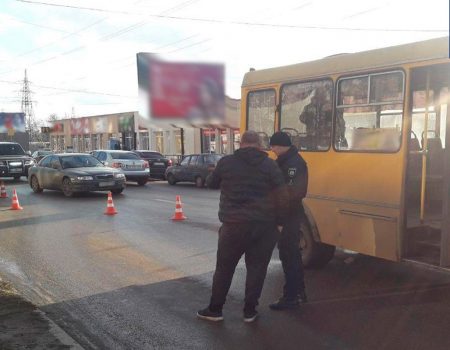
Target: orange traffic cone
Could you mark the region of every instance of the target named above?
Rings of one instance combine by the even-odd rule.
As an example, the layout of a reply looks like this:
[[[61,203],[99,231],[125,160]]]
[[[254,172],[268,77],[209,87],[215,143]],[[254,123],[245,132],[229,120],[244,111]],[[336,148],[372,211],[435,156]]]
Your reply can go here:
[[[103,214],[108,215],[113,215],[117,214],[117,212],[114,206],[112,198],[112,194],[110,191],[108,194],[107,205],[107,207],[105,213]]]
[[[11,210],[21,210],[24,209],[20,206],[16,190],[14,187],[13,192],[12,203],[10,209]]]
[[[187,219],[184,215],[182,209],[181,197],[178,194],[176,197],[176,207],[174,217],[173,215],[172,220],[177,221],[182,221],[186,219]]]
[[[8,198],[8,195],[7,195],[5,186],[3,181],[1,182],[0,193],[0,198]]]

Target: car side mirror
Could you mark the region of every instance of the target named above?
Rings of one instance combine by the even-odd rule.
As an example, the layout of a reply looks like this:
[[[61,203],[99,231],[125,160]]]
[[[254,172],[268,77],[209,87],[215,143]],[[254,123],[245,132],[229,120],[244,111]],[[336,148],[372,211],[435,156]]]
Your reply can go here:
[[[28,156],[32,156],[32,155],[31,151],[26,151],[26,153]]]

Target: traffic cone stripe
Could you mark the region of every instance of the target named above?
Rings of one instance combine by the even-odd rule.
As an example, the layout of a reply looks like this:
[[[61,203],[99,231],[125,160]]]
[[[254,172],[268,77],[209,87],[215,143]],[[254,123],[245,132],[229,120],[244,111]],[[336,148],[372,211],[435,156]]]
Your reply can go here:
[[[16,190],[14,187],[13,192],[12,203],[10,209],[11,210],[21,210],[24,209],[20,206]]]
[[[1,183],[0,194],[0,198],[8,198],[8,195],[7,195],[5,186],[3,180]]]
[[[117,214],[117,212],[114,206],[112,198],[112,194],[110,191],[108,194],[107,205],[107,207],[105,213],[103,214],[108,215],[113,215]]]

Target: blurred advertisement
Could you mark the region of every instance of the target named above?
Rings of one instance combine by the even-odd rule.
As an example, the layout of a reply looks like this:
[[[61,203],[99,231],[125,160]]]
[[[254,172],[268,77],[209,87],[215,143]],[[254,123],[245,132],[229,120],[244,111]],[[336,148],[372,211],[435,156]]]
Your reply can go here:
[[[52,124],[51,131],[54,132],[64,132],[64,123],[62,122],[53,122]]]
[[[9,129],[10,131],[19,132],[24,132],[26,131],[25,124],[25,117],[24,113],[0,113],[0,133],[8,133]]]
[[[120,133],[129,132],[134,132],[134,120],[133,116],[120,116],[118,122],[118,130]]]
[[[204,126],[223,125],[225,118],[224,65],[216,64],[173,62],[163,61],[150,54],[137,53],[138,79],[141,102],[140,114],[151,124],[167,124],[179,127],[190,126],[200,127]]]
[[[89,119],[87,118],[78,118],[74,119],[71,119],[70,123],[71,131],[71,135],[80,135],[89,134],[90,132]]]

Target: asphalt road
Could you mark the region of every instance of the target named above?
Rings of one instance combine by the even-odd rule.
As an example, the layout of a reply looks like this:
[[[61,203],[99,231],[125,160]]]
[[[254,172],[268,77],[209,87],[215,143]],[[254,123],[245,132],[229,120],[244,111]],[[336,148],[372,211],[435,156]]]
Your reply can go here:
[[[16,186],[23,211],[9,211],[10,199],[0,199],[0,274],[13,283],[18,290],[42,309],[54,321],[86,349],[450,349],[450,274],[437,271],[360,256],[350,259],[341,253],[325,269],[308,271],[306,278],[310,302],[298,310],[280,313],[271,311],[266,306],[278,297],[283,281],[280,262],[275,251],[269,270],[259,309],[261,316],[254,324],[243,324],[241,315],[245,274],[244,265],[238,266],[224,313],[224,323],[214,324],[196,319],[195,312],[207,305],[214,266],[219,222],[217,218],[219,192],[180,184],[172,187],[162,182],[151,183],[143,188],[130,184],[121,196],[114,196],[114,204],[119,213],[113,217],[103,215],[106,205],[106,193],[94,193],[67,199],[59,192],[46,191],[42,194],[33,194],[25,181],[20,182],[6,181],[8,192]],[[188,221],[171,222],[177,193],[182,196],[183,209]]]

